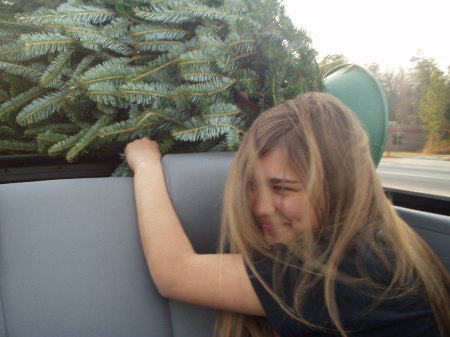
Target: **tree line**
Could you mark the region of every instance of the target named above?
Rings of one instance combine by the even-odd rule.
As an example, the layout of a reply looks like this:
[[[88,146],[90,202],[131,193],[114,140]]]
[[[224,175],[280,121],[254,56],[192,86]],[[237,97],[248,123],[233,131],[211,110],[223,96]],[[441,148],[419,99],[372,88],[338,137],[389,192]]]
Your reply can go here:
[[[411,58],[411,67],[407,69],[401,67],[394,70],[381,70],[379,64],[373,63],[365,66],[380,82],[384,90],[387,100],[390,120],[402,125],[420,125],[425,133],[427,141],[423,151],[433,153],[450,153],[450,65],[447,74],[439,68],[433,58],[427,58],[420,51]],[[349,62],[344,54],[334,54],[325,56],[320,62],[321,71],[324,75],[334,67]]]

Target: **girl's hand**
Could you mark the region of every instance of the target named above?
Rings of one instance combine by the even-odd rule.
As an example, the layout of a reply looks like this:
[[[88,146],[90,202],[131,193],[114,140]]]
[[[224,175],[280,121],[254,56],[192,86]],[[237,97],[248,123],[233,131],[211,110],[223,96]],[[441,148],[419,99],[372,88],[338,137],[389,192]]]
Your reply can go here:
[[[161,152],[160,154],[158,143],[154,141],[147,138],[143,138],[134,141],[128,144],[125,148],[124,153],[128,164],[131,169],[135,172],[138,167],[144,164],[149,163],[160,163],[161,157]]]

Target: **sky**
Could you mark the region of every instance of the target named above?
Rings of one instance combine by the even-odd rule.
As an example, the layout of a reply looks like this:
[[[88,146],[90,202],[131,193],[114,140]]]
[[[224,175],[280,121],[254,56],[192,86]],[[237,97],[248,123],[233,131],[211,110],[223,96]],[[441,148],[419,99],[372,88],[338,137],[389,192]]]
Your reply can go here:
[[[349,62],[365,65],[377,62],[383,70],[395,70],[400,66],[407,70],[411,66],[410,59],[421,49],[425,58],[433,58],[441,69],[446,72],[450,62],[450,0],[321,0],[283,0],[288,15],[296,27],[304,29],[312,39],[312,44],[318,53],[318,61],[328,54],[344,54]]]

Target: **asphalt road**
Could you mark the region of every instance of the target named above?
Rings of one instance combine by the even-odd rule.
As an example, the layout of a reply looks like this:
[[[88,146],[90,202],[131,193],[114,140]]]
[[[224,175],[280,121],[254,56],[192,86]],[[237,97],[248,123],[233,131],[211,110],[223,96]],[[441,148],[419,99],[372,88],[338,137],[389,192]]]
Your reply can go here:
[[[450,158],[426,157],[406,157],[402,158],[383,158],[378,166],[377,171],[384,186],[387,187],[443,196],[450,197]]]

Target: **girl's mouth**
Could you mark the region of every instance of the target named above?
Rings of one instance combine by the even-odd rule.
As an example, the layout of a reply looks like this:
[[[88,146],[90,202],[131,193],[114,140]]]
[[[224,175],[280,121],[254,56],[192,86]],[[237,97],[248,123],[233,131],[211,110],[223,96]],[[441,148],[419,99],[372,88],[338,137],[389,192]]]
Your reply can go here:
[[[275,231],[275,227],[269,224],[261,224],[261,226],[264,232],[271,233],[273,233]]]

